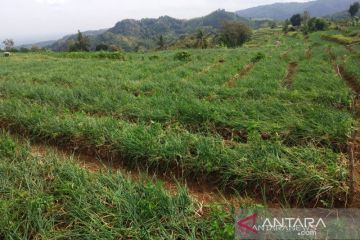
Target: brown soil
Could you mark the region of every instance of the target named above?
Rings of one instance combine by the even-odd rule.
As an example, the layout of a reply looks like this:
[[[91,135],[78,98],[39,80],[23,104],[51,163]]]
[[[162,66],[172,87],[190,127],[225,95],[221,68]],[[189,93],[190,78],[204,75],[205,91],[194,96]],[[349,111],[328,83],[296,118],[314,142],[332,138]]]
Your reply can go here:
[[[345,46],[347,50],[351,53],[355,52],[354,51],[351,45],[347,45]]]
[[[335,71],[346,83],[348,86],[355,93],[355,97],[352,104],[351,109],[355,113],[355,117],[356,121],[355,130],[349,140],[348,147],[349,164],[350,186],[350,197],[348,207],[353,208],[360,208],[360,85],[357,80],[355,76],[354,76],[345,70],[344,66],[338,64],[336,55],[332,51],[329,47],[327,51],[329,55]],[[347,50],[351,51],[350,49]]]
[[[355,208],[360,208],[360,86],[357,82],[356,78],[347,72],[346,71],[343,66],[337,66],[338,72],[346,82],[349,87],[357,94],[352,104],[352,108],[355,113],[356,119],[355,131],[353,132],[352,136],[349,141],[350,170],[350,182],[351,186],[350,191],[351,199],[350,203],[350,207]]]
[[[214,186],[209,184],[205,184],[201,181],[191,182],[187,182],[183,180],[176,181],[164,175],[159,176],[142,170],[132,171],[120,164],[107,161],[103,161],[89,155],[76,153],[53,146],[49,146],[40,144],[35,144],[31,146],[31,153],[33,157],[44,158],[52,153],[55,154],[64,160],[73,158],[78,165],[91,172],[106,171],[111,171],[119,173],[129,177],[132,181],[149,181],[156,182],[160,181],[170,194],[175,195],[178,189],[178,185],[185,187],[192,198],[198,202],[200,206],[204,206],[204,209],[199,209],[199,215],[202,215],[203,211],[205,211],[206,205],[215,203],[218,204],[225,204],[229,203],[237,207],[258,203],[264,203],[260,200],[256,200],[248,197],[239,197],[230,194],[222,193]],[[273,208],[281,205],[275,203],[269,203]]]
[[[217,127],[215,131],[217,134],[221,135],[224,140],[224,141],[228,141],[240,143],[247,143],[248,139],[248,134],[246,130],[235,130],[231,128],[223,127]]]
[[[250,63],[246,65],[245,65],[239,73],[238,73],[225,83],[226,86],[231,87],[235,87],[236,82],[243,77],[249,73],[255,65],[254,63]]]
[[[291,88],[293,83],[293,75],[295,74],[298,64],[297,62],[292,62],[290,63],[289,63],[287,68],[287,72],[284,79],[284,86],[288,88]]]
[[[312,55],[311,48],[307,48],[305,51],[305,58],[307,59],[311,59]]]
[[[288,54],[289,56],[289,54],[292,50],[290,47],[287,51],[280,55],[281,59],[288,61],[289,59]]]
[[[198,75],[207,74],[210,70],[219,66],[220,66],[220,65],[225,63],[225,59],[221,58],[219,60],[212,64],[204,67],[201,71],[197,73]]]

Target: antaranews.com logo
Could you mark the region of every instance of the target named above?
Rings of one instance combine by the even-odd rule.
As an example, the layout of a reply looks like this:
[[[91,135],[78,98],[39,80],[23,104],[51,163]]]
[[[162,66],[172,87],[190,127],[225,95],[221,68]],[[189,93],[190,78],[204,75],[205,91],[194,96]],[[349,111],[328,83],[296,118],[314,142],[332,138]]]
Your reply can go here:
[[[236,233],[237,239],[322,239],[360,239],[360,209],[241,209],[236,219]]]

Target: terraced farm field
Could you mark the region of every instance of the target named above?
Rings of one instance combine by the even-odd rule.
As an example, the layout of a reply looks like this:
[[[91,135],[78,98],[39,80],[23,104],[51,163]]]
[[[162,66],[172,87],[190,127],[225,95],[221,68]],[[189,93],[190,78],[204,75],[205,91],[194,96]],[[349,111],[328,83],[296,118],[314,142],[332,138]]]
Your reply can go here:
[[[185,50],[191,55],[189,59],[179,60],[175,57],[180,50],[143,53],[128,53],[119,58],[82,54],[19,54],[6,58],[0,58],[0,125],[4,132],[0,144],[0,174],[4,177],[0,199],[0,208],[7,209],[0,223],[0,236],[43,238],[55,238],[84,236],[142,238],[162,237],[173,239],[209,238],[215,234],[220,239],[231,239],[234,233],[232,215],[234,207],[263,205],[301,207],[313,207],[354,206],[357,190],[355,175],[357,155],[357,93],[360,93],[359,48],[354,45],[351,50],[341,44],[323,39],[322,35],[336,33],[315,33],[306,38],[299,33],[286,36],[276,30],[262,30],[255,33],[253,40],[240,49]],[[108,167],[100,169],[78,164],[69,156],[74,152],[96,162],[106,162]],[[152,180],[138,180],[145,173],[153,175]]]

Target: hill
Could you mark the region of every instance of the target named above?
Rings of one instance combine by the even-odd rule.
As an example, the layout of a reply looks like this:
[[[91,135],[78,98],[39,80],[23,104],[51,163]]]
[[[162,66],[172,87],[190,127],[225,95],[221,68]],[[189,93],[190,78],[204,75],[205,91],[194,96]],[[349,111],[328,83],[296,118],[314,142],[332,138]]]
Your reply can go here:
[[[353,0],[319,0],[302,3],[295,2],[285,3],[277,3],[269,5],[265,5],[238,11],[236,13],[240,16],[248,18],[264,18],[278,20],[283,20],[291,17],[293,14],[300,13],[307,11],[313,16],[319,17],[331,15],[348,9]]]
[[[157,40],[160,35],[164,36],[167,42],[172,42],[177,40],[180,36],[194,33],[199,29],[203,29],[208,32],[217,31],[223,21],[238,21],[250,24],[248,20],[233,13],[222,10],[218,10],[206,16],[188,20],[176,19],[168,16],[164,16],[157,18],[145,18],[140,20],[128,19],[123,20],[117,23],[112,28],[91,34],[84,32],[85,35],[89,37],[92,49],[98,44],[116,45],[125,50],[132,50],[135,48],[146,49],[155,47]],[[76,35],[70,35],[72,36],[67,36],[51,45],[50,48],[57,51],[66,49],[66,42],[71,39],[75,39]]]
[[[77,34],[69,34],[60,39],[56,41],[53,41],[51,44],[47,45],[47,47],[53,50],[61,51],[66,50],[67,46],[66,45],[68,40],[75,40],[77,36]],[[90,38],[96,37],[96,36],[101,34],[107,31],[109,29],[102,29],[98,30],[91,30],[83,32],[84,35]]]
[[[50,41],[35,42],[37,43],[29,44],[24,44],[17,47],[22,48],[30,48],[34,46],[41,47],[39,48],[46,47],[55,43],[57,41],[53,40],[48,40]]]

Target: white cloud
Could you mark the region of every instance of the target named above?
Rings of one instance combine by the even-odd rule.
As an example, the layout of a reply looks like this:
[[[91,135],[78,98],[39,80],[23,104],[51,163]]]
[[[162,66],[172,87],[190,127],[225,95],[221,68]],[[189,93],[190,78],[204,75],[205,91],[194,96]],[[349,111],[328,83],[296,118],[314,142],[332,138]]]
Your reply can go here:
[[[65,0],[37,0],[35,1],[43,4],[55,5],[58,4],[63,4],[67,1]]]

